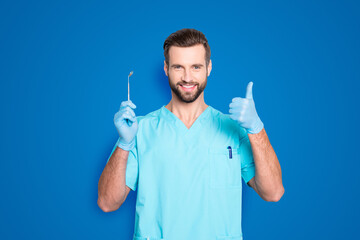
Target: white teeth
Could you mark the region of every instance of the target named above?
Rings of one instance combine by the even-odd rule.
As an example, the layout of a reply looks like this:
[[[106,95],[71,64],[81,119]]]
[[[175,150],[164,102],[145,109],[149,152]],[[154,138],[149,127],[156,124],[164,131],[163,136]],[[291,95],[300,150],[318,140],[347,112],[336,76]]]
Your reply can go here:
[[[195,86],[194,85],[188,86],[183,85],[183,87],[187,88],[191,88]]]

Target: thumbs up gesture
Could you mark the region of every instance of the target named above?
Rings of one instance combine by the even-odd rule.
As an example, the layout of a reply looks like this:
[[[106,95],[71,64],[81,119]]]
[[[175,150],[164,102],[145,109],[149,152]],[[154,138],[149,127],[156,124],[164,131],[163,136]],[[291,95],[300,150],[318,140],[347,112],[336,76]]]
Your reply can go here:
[[[246,97],[244,98],[237,97],[232,99],[232,103],[229,105],[230,109],[229,108],[230,117],[234,120],[238,122],[240,126],[246,129],[247,133],[254,134],[259,133],[263,129],[264,125],[260,119],[256,111],[252,93],[253,82],[249,82],[247,86]]]

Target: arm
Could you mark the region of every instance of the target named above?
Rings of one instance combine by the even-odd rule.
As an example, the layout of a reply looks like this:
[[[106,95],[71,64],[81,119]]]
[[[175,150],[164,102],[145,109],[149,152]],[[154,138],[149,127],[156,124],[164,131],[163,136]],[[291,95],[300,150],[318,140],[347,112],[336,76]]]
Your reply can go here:
[[[98,206],[105,212],[109,212],[117,210],[123,203],[127,197],[128,193],[130,192],[130,188],[126,184],[125,178],[127,161],[129,155],[129,151],[126,151],[118,147],[117,146],[105,167],[100,177],[98,185]]]
[[[268,137],[264,128],[257,134],[248,134],[252,149],[255,165],[255,177],[251,179],[248,183],[259,195],[263,199],[267,201],[277,202],[281,198],[285,191],[282,183],[281,168],[278,160],[274,150],[271,145]]]
[[[229,110],[230,116],[233,120],[237,121],[240,126],[246,129],[250,141],[254,159],[255,167],[255,177],[247,183],[266,201],[279,201],[284,193],[284,188],[282,184],[281,169],[276,155],[271,145],[264,128],[264,125],[260,119],[256,111],[252,92],[253,82],[249,82],[247,86],[246,95],[245,99],[238,97],[233,99]]]
[[[111,155],[100,177],[98,185],[98,205],[103,211],[108,212],[117,210],[125,200],[130,190],[130,188],[126,186],[126,168],[130,150],[134,148],[136,135],[138,127],[138,123],[133,109],[137,107],[130,101],[124,101],[121,103],[120,110],[114,115],[114,123],[119,134],[119,139],[117,143],[117,146]]]

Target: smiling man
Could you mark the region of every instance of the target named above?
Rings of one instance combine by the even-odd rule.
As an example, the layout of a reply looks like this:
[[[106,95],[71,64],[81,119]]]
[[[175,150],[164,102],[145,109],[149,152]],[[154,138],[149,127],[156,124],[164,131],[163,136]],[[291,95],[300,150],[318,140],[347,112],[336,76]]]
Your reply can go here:
[[[211,71],[211,61],[205,62],[204,56],[206,55],[206,51],[203,45],[197,44],[198,45],[187,47],[181,47],[173,46],[170,52],[167,48],[165,55],[166,59],[164,62],[164,71],[168,77],[171,90],[176,96],[173,100],[177,99],[184,103],[191,103],[198,99],[198,98],[203,92],[207,83],[207,77]],[[202,102],[205,106],[204,97],[202,96],[203,101]],[[173,59],[170,64],[169,59]]]
[[[266,201],[277,202],[284,193],[280,164],[265,132],[264,125],[257,114],[252,94],[252,81],[248,85],[245,98],[235,97],[229,107],[229,114],[224,114],[205,103],[204,92],[212,68],[210,48],[204,34],[194,29],[182,29],[170,35],[164,42],[164,71],[168,77],[172,95],[171,101],[165,106],[142,117],[136,117],[134,110],[136,106],[130,101],[121,102],[120,110],[114,115],[114,121],[119,137],[100,178],[98,188],[98,205],[104,212],[116,211],[125,200],[130,190],[137,191],[134,240],[203,240],[215,240],[220,239],[243,240],[241,225],[242,179]]]

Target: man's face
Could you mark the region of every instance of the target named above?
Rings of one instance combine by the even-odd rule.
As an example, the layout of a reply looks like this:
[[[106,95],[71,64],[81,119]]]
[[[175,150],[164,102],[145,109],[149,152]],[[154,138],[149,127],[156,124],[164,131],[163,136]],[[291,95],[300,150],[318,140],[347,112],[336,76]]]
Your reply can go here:
[[[210,74],[212,66],[211,59],[207,68],[206,65],[205,54],[206,54],[204,46],[201,44],[190,47],[181,47],[171,46],[169,50],[169,67],[164,60],[164,71],[168,77],[170,86],[172,90],[179,99],[184,102],[189,103],[194,102],[201,94],[204,90],[206,86],[207,82],[207,78]]]

